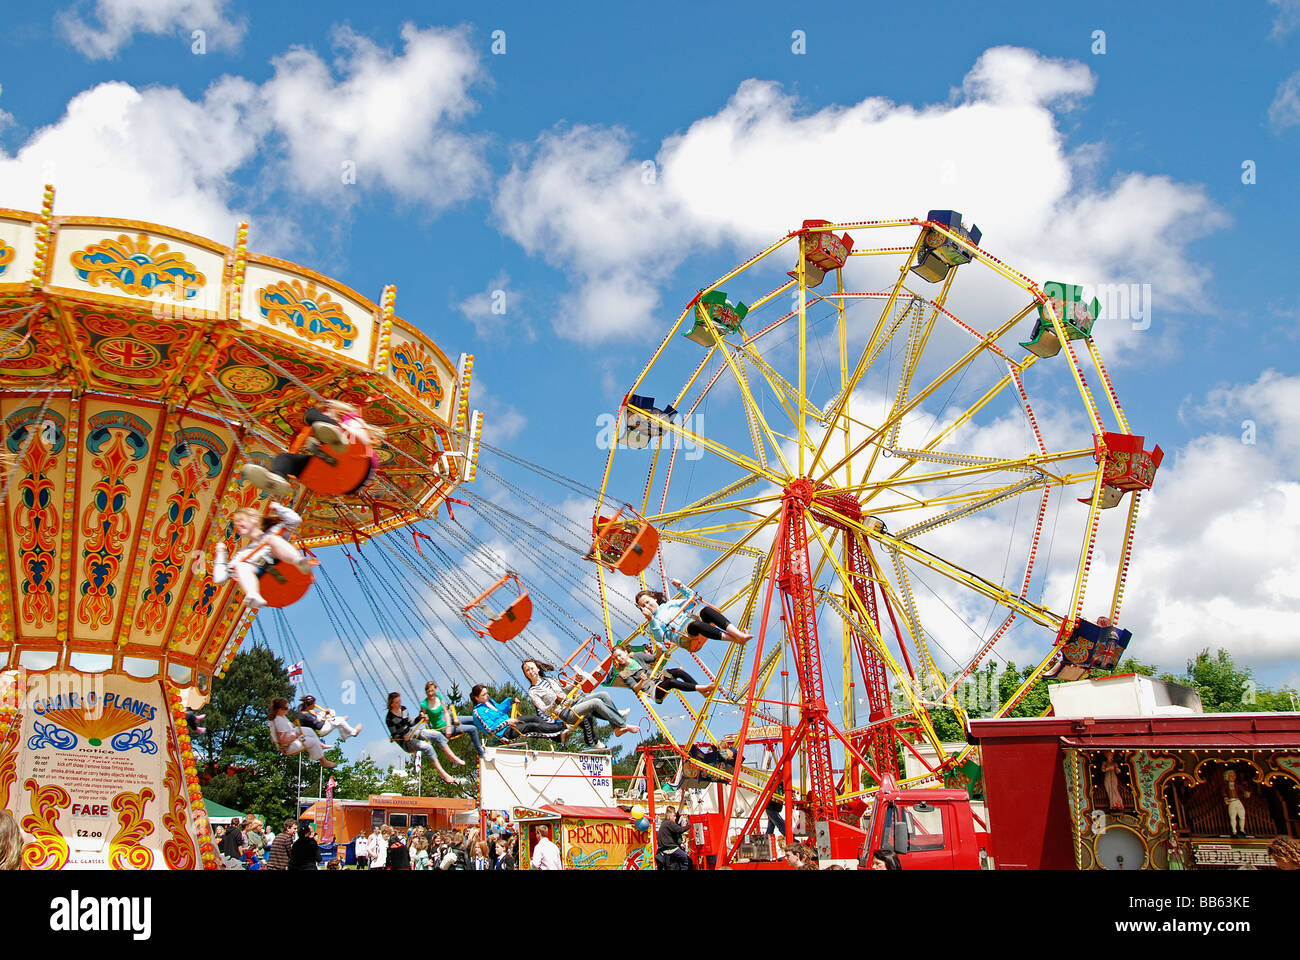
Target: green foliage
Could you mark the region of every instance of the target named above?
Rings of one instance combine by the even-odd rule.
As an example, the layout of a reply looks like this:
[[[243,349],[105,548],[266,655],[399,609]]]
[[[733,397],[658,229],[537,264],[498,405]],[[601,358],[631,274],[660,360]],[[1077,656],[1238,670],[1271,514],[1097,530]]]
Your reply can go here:
[[[224,679],[214,681],[211,701],[204,707],[206,733],[193,740],[205,762],[200,769],[209,776],[202,793],[214,802],[262,817],[269,824],[277,824],[293,814],[297,789],[298,759],[282,757],[271,738],[267,725],[270,702],[276,697],[292,698],[293,688],[282,660],[265,648],[251,647],[236,654]],[[303,777],[308,781],[319,769],[304,758]]]

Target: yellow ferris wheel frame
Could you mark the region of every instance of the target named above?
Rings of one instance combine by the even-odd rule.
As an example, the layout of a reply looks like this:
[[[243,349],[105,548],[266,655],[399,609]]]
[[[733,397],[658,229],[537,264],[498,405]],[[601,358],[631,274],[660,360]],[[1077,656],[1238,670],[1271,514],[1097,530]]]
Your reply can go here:
[[[965,717],[952,692],[989,652],[1017,616],[1057,631],[1057,641],[996,715],[1009,713],[1060,654],[1061,634],[1081,616],[1101,513],[1107,409],[1121,435],[1132,432],[1092,336],[1083,342],[1105,399],[1100,405],[1052,301],[1034,281],[940,222],[902,218],[807,226],[782,237],[705,288],[686,305],[628,390],[629,399],[639,392],[685,324],[708,319],[700,299],[796,244],[795,267],[789,279],[752,303],[748,317],[783,295],[797,296],[796,307],[751,334],[714,327],[712,344],[670,404],[680,408],[712,362],[722,360],[680,424],[625,400],[614,430],[617,439],[630,415],[654,422],[673,441],[657,511],[650,501],[665,444],[652,450],[639,512],[658,528],[661,537],[718,553],[688,584],[694,587],[737,556],[756,560],[752,579],[717,607],[742,608],[738,623],[748,627],[774,555],[755,538],[778,523],[783,489],[798,476],[817,484],[816,498],[849,494],[861,504],[862,517],[849,517],[814,499],[808,522],[821,551],[812,582],[830,565],[838,592],[823,591],[842,619],[844,729],[853,721],[851,638],[856,631],[885,666],[906,701],[887,721],[909,719],[937,753],[941,766],[906,783],[933,780],[947,764],[961,763],[973,747],[948,755],[928,719],[927,707],[945,706]],[[1039,536],[1035,536],[1021,590],[1010,590],[909,542],[908,532],[955,522],[1020,494],[1041,491],[1039,530],[1051,491],[1090,487],[1087,518],[1067,614],[1053,611],[1027,598]],[[918,564],[1007,609],[1004,623],[950,684],[934,664],[912,592],[907,562]],[[1085,448],[1048,450],[1024,385],[1024,374],[1041,359],[1032,353],[1018,360],[999,347],[999,340],[1036,310],[1052,327],[1096,440]],[[907,287],[908,273],[927,240],[950,243],[1024,293],[1025,305],[981,334],[945,306],[959,268],[951,269],[932,298]],[[918,232],[910,245],[855,246],[847,257],[901,257],[897,279],[884,290],[846,291],[843,268],[834,270],[835,293],[811,292],[803,237],[825,232],[863,233],[912,230]],[[1006,373],[919,450],[896,447],[901,420],[985,354],[1005,365]],[[1015,390],[1035,438],[1038,451],[1004,460],[940,449],[957,431],[1008,389]],[[915,683],[915,666],[901,667],[850,581],[835,548],[850,536],[864,548],[885,601],[902,616],[899,642],[910,638],[925,679],[940,678],[942,694],[925,698]],[[717,686],[698,710],[674,690],[694,724],[680,746],[650,698],[637,694],[648,715],[681,758],[701,734],[718,744],[708,719],[718,704],[738,704],[744,648],[730,644],[715,675],[696,654],[688,654]],[[748,454],[685,426],[690,414],[725,373],[730,375],[744,412],[754,452]],[[823,409],[808,398],[809,307],[817,302],[831,306],[838,329],[839,390]],[[682,507],[666,509],[674,458],[684,442],[696,445],[740,472],[739,477]],[[849,400],[906,321],[910,326],[893,404],[884,422],[870,425],[852,414]],[[953,322],[971,336],[970,348],[917,391],[912,384],[939,318]],[[1025,475],[1023,481],[872,505],[886,491],[960,478],[971,481],[1009,473]],[[764,336],[797,322],[797,378],[791,383],[760,352]],[[847,305],[872,300],[884,303],[864,347],[851,363]],[[1140,493],[1132,493],[1108,615],[1117,621],[1135,532]],[[762,706],[778,657],[760,665],[756,700],[738,706],[769,722],[778,722]],[[772,425],[750,386],[751,374],[765,384],[788,422]],[[616,638],[610,613],[607,569],[596,566],[607,637],[626,643],[637,635]],[[891,535],[877,517],[923,515],[921,522]],[[599,489],[607,500],[619,442],[610,445]],[[769,774],[743,767],[742,784],[758,790]],[[902,461],[892,472],[873,477],[882,453]],[[891,583],[871,547],[890,557],[897,583]],[[691,761],[692,765],[731,780],[733,772]],[[849,787],[846,776],[842,800],[871,791]],[[770,492],[738,496],[765,480]],[[819,439],[809,425],[810,415],[824,427]]]

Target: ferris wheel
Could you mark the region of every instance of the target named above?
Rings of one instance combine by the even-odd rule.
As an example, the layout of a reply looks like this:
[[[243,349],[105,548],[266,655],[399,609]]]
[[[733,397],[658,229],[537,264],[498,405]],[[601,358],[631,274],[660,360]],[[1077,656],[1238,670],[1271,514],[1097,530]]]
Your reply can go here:
[[[985,714],[1004,715],[1044,676],[1074,679],[1114,666],[1130,637],[1118,625],[1141,493],[1150,487],[1162,453],[1133,435],[1091,332],[1101,306],[1073,283],[1038,284],[979,247],[980,231],[952,211],[930,211],[926,218],[833,223],[810,219],[693,296],[628,390],[603,474],[596,530],[625,529],[624,547],[639,530],[617,519],[631,515],[658,534],[655,558],[597,567],[610,638],[621,640],[607,613],[634,573],[642,587],[665,590],[679,577],[754,636],[748,643],[717,641],[672,654],[717,682],[704,702],[675,693],[690,723],[685,738],[673,734],[663,708],[641,696],[647,713],[686,762],[692,744],[722,741],[726,724],[739,755],[734,767],[711,771],[767,799],[797,766],[807,810],[814,820],[846,819],[875,784],[900,778],[900,755],[917,754],[931,782],[966,758],[940,742],[928,711],[946,707],[963,717],[972,676],[1005,650],[1037,664],[1014,693],[983,703]],[[1126,505],[1114,580],[1088,586],[1103,517]],[[763,771],[744,765],[744,746],[757,740],[770,744],[780,760]],[[640,503],[618,504],[612,491],[642,490]]]

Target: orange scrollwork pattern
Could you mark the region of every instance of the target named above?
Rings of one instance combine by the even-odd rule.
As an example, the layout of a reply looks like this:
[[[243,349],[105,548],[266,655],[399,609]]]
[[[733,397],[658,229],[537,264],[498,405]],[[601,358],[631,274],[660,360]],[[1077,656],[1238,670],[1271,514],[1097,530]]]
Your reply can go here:
[[[21,732],[21,715],[14,711],[13,713],[0,713],[0,809],[8,806],[10,789],[16,778],[17,745]]]
[[[130,491],[127,479],[141,468],[139,462],[148,454],[150,425],[140,418],[122,411],[107,411],[91,417],[85,446],[90,455],[90,465],[102,474],[91,489],[90,501],[84,509],[81,521],[83,581],[76,612],[79,622],[95,627],[111,624],[119,592],[116,582],[122,558],[123,548],[131,527],[131,517],[126,508]]]
[[[54,576],[57,571],[56,544],[61,528],[61,510],[56,496],[53,477],[57,463],[56,452],[47,448],[43,441],[28,443],[24,461],[18,472],[17,495],[12,505],[14,527],[18,540],[18,565],[24,578],[21,584],[21,616],[24,623],[39,629],[55,618]],[[30,430],[46,430],[39,424],[29,423],[19,431],[14,432],[8,445],[22,444]],[[62,434],[56,430],[56,446],[62,448]]]
[[[50,869],[61,869],[68,860],[69,848],[66,840],[59,831],[56,823],[61,811],[69,807],[72,798],[62,786],[54,784],[41,787],[35,779],[29,777],[24,783],[24,788],[29,790],[32,813],[22,819],[21,828],[35,838],[22,847],[22,862],[24,867],[31,870]]]
[[[126,791],[117,794],[110,803],[111,809],[118,814],[119,830],[110,842],[109,866],[114,870],[149,870],[153,865],[154,853],[150,848],[141,845],[141,840],[155,829],[153,824],[144,818],[145,806],[155,798],[153,791],[147,787],[137,793]]]
[[[167,793],[167,810],[162,817],[163,826],[170,833],[170,839],[164,842],[162,848],[165,863],[170,870],[191,870],[196,868],[198,859],[197,852],[187,828],[187,793],[174,738],[168,737],[169,755],[164,782]]]
[[[390,363],[395,374],[406,381],[414,393],[423,401],[437,409],[444,397],[444,392],[434,359],[424,345],[416,341],[405,341],[392,348]]]

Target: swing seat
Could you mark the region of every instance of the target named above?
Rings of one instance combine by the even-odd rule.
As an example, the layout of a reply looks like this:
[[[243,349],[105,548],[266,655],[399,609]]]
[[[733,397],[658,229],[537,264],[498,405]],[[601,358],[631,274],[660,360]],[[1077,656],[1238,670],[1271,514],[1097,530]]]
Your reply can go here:
[[[613,662],[613,655],[612,650],[594,669],[588,672],[592,680],[582,679],[577,686],[584,694],[589,694],[602,684],[612,668]]]
[[[490,637],[503,643],[519,635],[528,624],[532,615],[532,603],[528,591],[524,589],[516,573],[507,573],[480,595],[464,607],[464,615],[469,626],[480,637]],[[518,594],[498,613],[490,615],[485,621],[486,601],[498,590],[512,580]]]
[[[532,604],[529,593],[525,591],[497,616],[490,621],[488,628],[489,635],[503,643],[515,638],[527,625],[532,615]]]
[[[288,607],[303,598],[314,582],[314,575],[309,572],[304,574],[291,564],[283,564],[275,561],[263,567],[259,579],[259,586],[267,607],[274,608]]]
[[[626,505],[610,517],[598,517],[593,520],[593,546],[590,558],[606,568],[635,578],[650,565],[659,547],[660,538],[656,529],[636,513],[630,505]],[[624,519],[624,511],[631,515]]]
[[[305,452],[311,454],[311,459],[298,476],[299,481],[310,490],[323,496],[339,496],[355,490],[364,482],[373,465],[371,446],[358,442],[351,443],[342,453],[336,453],[315,439],[310,427],[306,427],[298,433],[290,447],[290,453]]]
[[[690,653],[698,653],[705,645],[707,641],[706,637],[697,635],[692,637],[683,636],[682,639],[685,643],[678,645],[683,649]]]

